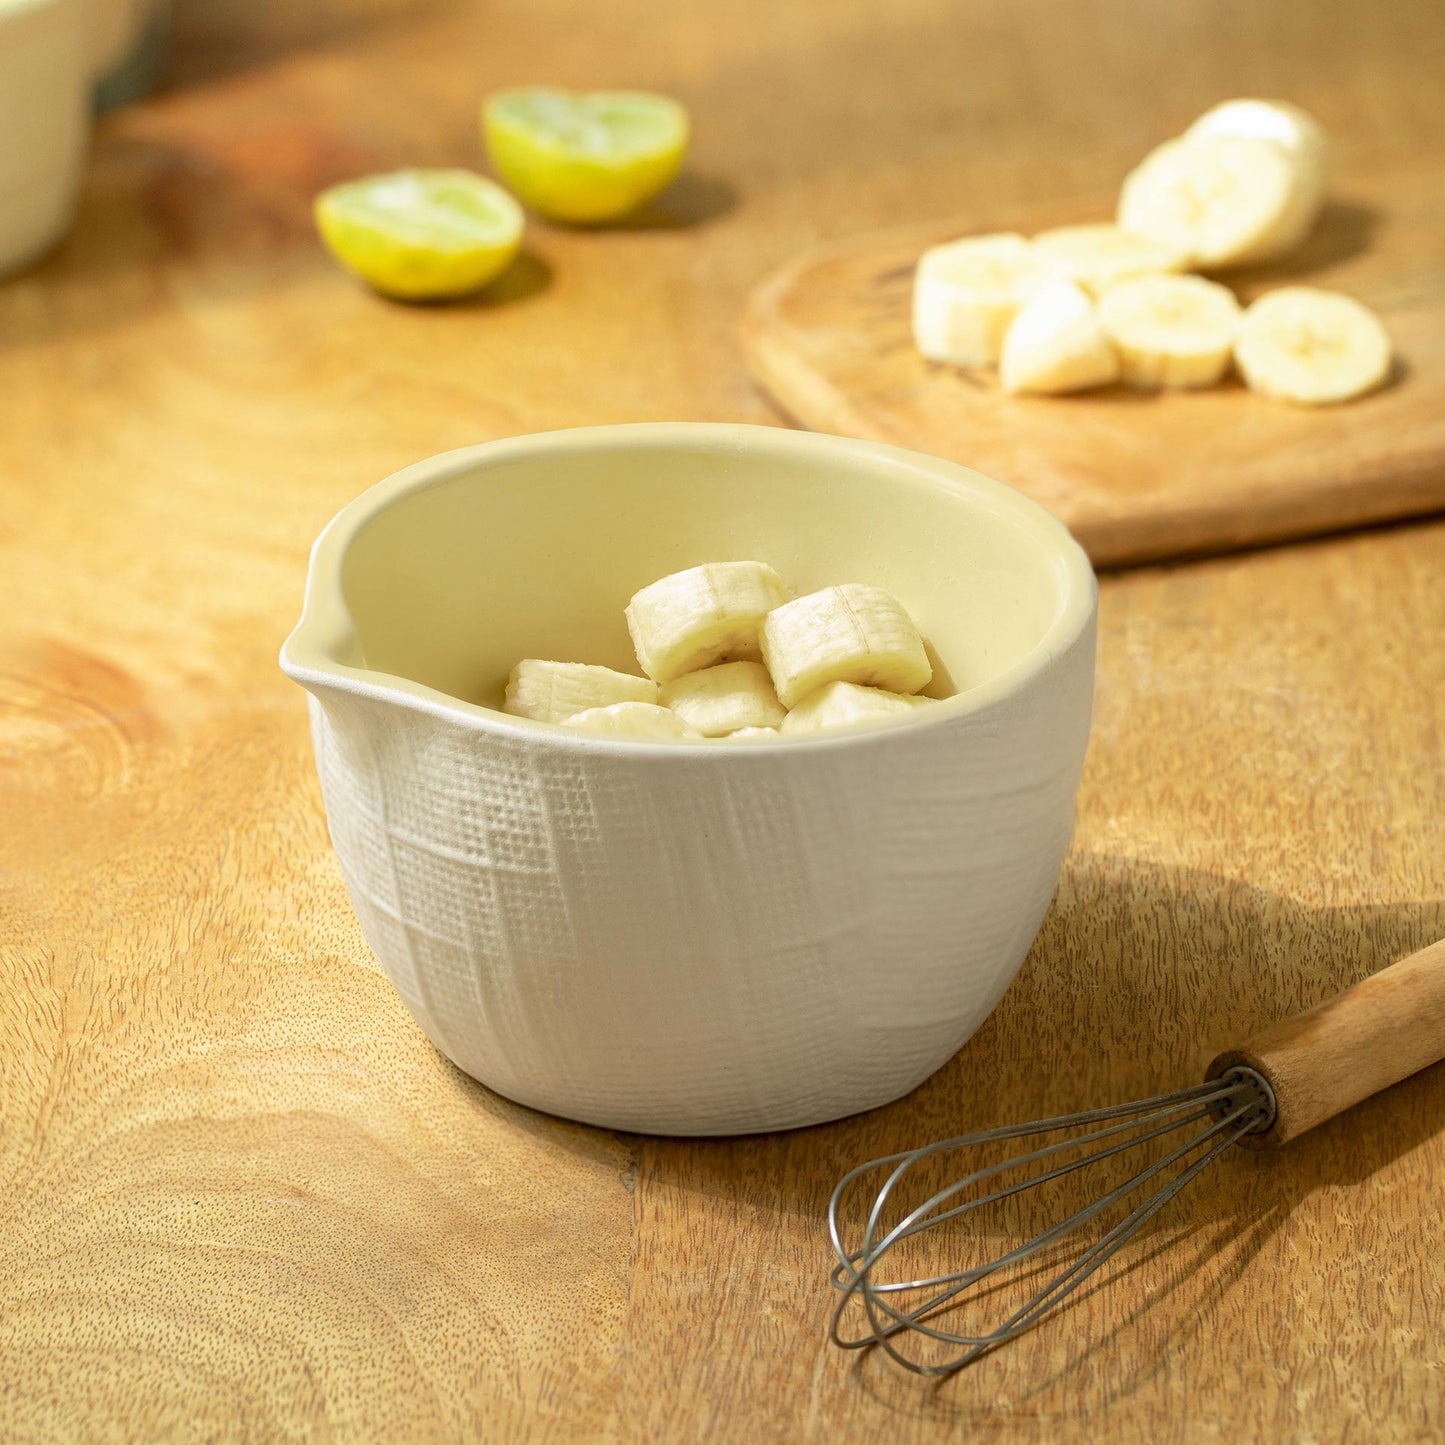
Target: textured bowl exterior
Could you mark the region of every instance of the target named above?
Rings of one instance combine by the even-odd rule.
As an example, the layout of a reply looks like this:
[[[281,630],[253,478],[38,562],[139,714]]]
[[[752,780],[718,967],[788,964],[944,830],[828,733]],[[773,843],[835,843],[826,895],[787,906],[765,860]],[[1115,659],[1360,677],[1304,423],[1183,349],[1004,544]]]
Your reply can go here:
[[[462,1069],[513,1100],[608,1127],[658,1133],[727,1134],[805,1125],[883,1104],[919,1084],[972,1036],[1014,976],[1048,907],[1068,840],[1088,732],[1093,660],[1092,628],[1026,691],[932,729],[881,731],[845,743],[679,754],[660,769],[652,758],[480,734],[463,719],[409,711],[367,697],[335,695],[312,704],[314,738],[331,835],[367,940],[425,1033]]]
[[[461,1069],[513,1100],[588,1123],[643,1132],[713,1136],[803,1126],[882,1105],[915,1087],[971,1037],[1014,977],[1048,908],[1068,841],[1091,721],[1096,593],[1084,554],[1042,510],[976,474],[892,449],[765,428],[592,428],[560,444],[586,449],[591,434],[723,440],[762,454],[805,447],[866,470],[898,457],[939,472],[942,484],[978,489],[981,512],[1019,511],[1060,582],[1061,609],[1043,642],[1006,674],[900,724],[747,747],[619,742],[508,719],[404,680],[359,669],[337,578],[351,538],[377,507],[447,467],[483,465],[512,439],[400,474],[343,513],[316,545],[304,618],[282,652],[284,670],[309,690],[315,749],[332,841],[367,940],[422,1029]]]

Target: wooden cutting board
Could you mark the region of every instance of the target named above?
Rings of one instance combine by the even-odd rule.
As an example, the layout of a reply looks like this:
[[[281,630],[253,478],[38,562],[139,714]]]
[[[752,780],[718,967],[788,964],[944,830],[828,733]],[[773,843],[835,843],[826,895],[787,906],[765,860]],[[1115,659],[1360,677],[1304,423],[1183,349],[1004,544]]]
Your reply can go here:
[[[962,371],[926,362],[910,341],[910,301],[914,263],[927,246],[968,233],[999,229],[1025,230],[1107,216],[1112,202],[1069,214],[986,214],[851,239],[812,250],[765,278],[749,299],[741,335],[753,373],[793,419],[814,429],[891,442],[956,460],[1010,483],[1040,501],[1070,526],[1097,564],[1123,564],[1275,541],[1445,508],[1445,175],[1432,169],[1351,179],[1299,253],[1274,267],[1225,276],[1245,302],[1276,285],[1306,283],[1346,290],[1379,311],[1399,355],[1391,384],[1370,396],[1333,408],[1301,408],[1254,396],[1235,379],[1220,388],[1191,393],[1145,394],[1117,388],[1065,398],[1009,397],[991,372]]]

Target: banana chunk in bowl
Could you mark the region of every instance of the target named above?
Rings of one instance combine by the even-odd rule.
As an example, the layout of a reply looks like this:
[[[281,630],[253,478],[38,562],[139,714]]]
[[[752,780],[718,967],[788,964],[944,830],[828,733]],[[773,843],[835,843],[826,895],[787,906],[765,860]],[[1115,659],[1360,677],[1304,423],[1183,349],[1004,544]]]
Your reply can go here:
[[[724,660],[758,659],[759,655],[759,626],[765,614],[784,600],[786,594],[780,577],[767,565],[753,560],[703,564],[660,579],[636,593],[626,607],[626,620],[640,664],[649,677],[660,683]]]

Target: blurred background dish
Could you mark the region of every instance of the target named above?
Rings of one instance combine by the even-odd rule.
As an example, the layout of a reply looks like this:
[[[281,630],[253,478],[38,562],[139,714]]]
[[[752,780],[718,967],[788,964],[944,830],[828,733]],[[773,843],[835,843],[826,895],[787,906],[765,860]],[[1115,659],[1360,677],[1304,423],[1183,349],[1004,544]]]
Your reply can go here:
[[[139,100],[153,89],[164,61],[170,29],[172,0],[84,0],[88,7],[88,37],[97,108],[105,109]]]
[[[87,148],[91,105],[90,71],[86,49],[87,0],[0,0],[0,276],[19,269],[43,255],[63,237],[73,217]]]

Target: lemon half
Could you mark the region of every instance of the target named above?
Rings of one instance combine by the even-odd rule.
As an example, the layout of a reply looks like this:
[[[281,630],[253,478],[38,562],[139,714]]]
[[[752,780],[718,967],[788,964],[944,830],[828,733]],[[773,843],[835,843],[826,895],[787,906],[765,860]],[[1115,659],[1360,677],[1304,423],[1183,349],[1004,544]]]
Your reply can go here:
[[[473,292],[497,276],[515,258],[521,242],[525,218],[516,201],[492,181],[462,169],[420,170],[412,169],[368,177],[332,187],[316,197],[315,218],[325,244],[340,263],[384,295],[409,300],[453,298]]]
[[[485,103],[482,116],[483,137],[495,169],[526,204],[547,217],[572,223],[600,223],[624,216],[661,191],[678,173],[686,152],[690,130],[687,112],[679,102],[658,94],[616,91],[581,93],[549,88],[522,88],[493,93]]]

